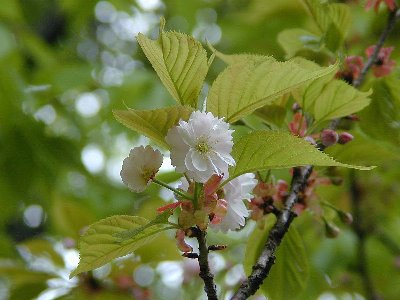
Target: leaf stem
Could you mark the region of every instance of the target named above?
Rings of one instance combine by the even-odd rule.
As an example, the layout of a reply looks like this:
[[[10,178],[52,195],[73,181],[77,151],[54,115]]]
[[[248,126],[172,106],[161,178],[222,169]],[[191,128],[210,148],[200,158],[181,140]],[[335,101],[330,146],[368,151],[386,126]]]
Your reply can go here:
[[[155,183],[168,189],[172,191],[176,194],[186,199],[194,201],[194,199],[191,194],[190,196],[189,194],[174,188],[163,182],[159,180],[154,178],[153,181]]]

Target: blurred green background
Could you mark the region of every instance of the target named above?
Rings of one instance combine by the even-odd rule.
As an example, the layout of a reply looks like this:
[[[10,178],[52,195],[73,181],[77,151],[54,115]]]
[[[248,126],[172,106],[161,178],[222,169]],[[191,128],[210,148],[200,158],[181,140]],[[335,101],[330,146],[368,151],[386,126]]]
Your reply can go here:
[[[94,272],[68,281],[68,274],[77,264],[76,240],[83,228],[101,218],[115,214],[132,214],[148,217],[155,216],[155,209],[172,198],[170,194],[153,187],[144,194],[132,194],[121,182],[119,174],[123,159],[132,147],[147,143],[146,139],[123,127],[113,118],[112,110],[128,107],[146,109],[174,104],[136,43],[135,35],[140,32],[154,38],[158,35],[159,17],[164,16],[167,22],[166,28],[190,34],[203,42],[208,41],[223,53],[262,53],[283,60],[286,54],[276,40],[280,31],[290,28],[312,28],[310,19],[298,0],[135,0],[34,0],[4,0],[0,6],[0,285],[0,299],[191,299],[204,298],[202,283],[197,277],[196,261],[181,258],[171,236],[165,235],[131,257],[119,260]],[[372,280],[383,299],[400,299],[400,201],[398,149],[399,111],[375,102],[370,120],[378,108],[397,124],[392,133],[380,126],[368,137],[368,123],[359,131],[360,139],[369,140],[368,149],[356,143],[350,152],[332,151],[337,156],[355,163],[371,162],[382,166],[373,172],[358,174],[361,186],[365,187],[363,213],[372,232],[367,247]],[[341,224],[342,233],[337,239],[327,240],[324,236],[323,225],[308,213],[295,221],[304,239],[311,267],[311,276],[305,292],[298,299],[363,299],[364,292],[357,269],[356,237],[350,229]],[[228,250],[210,255],[223,300],[230,295],[244,275],[242,264],[249,229],[227,235],[209,234],[210,243],[227,243]],[[353,24],[346,45],[346,54],[363,55],[363,50],[377,40],[386,20],[385,8],[378,13],[364,11],[362,3],[347,1],[352,10]],[[345,184],[340,187],[330,186],[320,190],[321,197],[349,211],[348,188]],[[399,62],[400,30],[398,24],[387,44],[397,46],[392,56]],[[321,63],[327,63],[329,59],[322,53],[304,49],[300,54]],[[178,178],[166,160],[161,177],[167,182],[175,182]],[[225,65],[216,59],[206,79],[209,85]],[[290,179],[287,170],[276,174]],[[347,172],[340,170],[339,175],[347,179]],[[394,80],[400,79],[395,72]]]

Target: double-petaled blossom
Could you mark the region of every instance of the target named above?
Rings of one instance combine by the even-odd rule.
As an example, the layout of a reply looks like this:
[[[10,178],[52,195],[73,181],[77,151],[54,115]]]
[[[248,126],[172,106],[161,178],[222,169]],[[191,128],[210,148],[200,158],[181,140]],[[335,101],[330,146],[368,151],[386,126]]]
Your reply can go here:
[[[372,8],[373,7],[375,11],[376,12],[377,12],[382,1],[383,2],[384,2],[392,12],[393,11],[396,9],[396,5],[395,0],[368,0],[365,5],[365,9],[368,10]]]
[[[141,192],[145,190],[147,186],[151,183],[162,164],[163,158],[159,150],[155,150],[150,146],[148,145],[145,147],[142,146],[131,149],[128,157],[124,159],[121,172],[120,173],[123,182],[133,191],[137,192]]]
[[[394,49],[394,47],[388,47],[386,48],[382,48],[380,49],[376,60],[373,66],[372,67],[373,73],[375,77],[383,77],[389,75],[393,70],[396,64],[396,61],[390,59],[391,54]],[[365,52],[366,52],[367,57],[368,57],[372,56],[375,50],[375,45],[368,47]]]
[[[246,206],[243,201],[244,200],[250,201],[252,197],[250,194],[256,185],[257,181],[254,176],[254,174],[248,173],[249,174],[244,174],[228,182],[223,188],[224,199],[226,200],[227,204],[227,209],[226,214],[218,224],[211,224],[211,228],[225,232],[229,230],[235,230],[245,225],[245,218],[249,217],[249,212]]]
[[[214,173],[219,174],[227,174],[229,166],[236,164],[230,153],[233,147],[232,136],[233,130],[229,130],[229,124],[215,117],[210,113],[195,111],[191,115],[188,121],[179,120],[179,125],[172,128],[167,132],[166,140],[171,148],[171,160],[173,164],[178,172],[186,173],[190,178],[202,183],[206,182]]]

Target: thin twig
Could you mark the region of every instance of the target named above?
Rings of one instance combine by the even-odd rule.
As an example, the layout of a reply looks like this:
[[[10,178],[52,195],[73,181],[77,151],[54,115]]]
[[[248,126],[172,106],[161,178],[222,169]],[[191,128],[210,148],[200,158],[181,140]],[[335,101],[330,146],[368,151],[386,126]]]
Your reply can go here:
[[[376,63],[378,56],[379,52],[383,46],[390,33],[393,29],[396,23],[396,22],[400,17],[400,8],[389,13],[388,20],[387,24],[382,33],[377,43],[373,53],[369,58],[365,64],[359,76],[354,80],[353,85],[353,86],[357,88],[358,87],[363,83],[368,72],[371,67]]]
[[[352,226],[355,233],[358,239],[357,249],[358,269],[358,273],[360,274],[366,295],[367,300],[378,300],[379,298],[376,292],[367,267],[367,259],[366,246],[367,232],[362,222],[362,213],[361,209],[362,201],[362,192],[358,184],[356,178],[355,173],[352,169],[350,172],[350,190],[352,207],[353,217],[353,221]]]
[[[280,215],[271,230],[262,252],[253,268],[251,275],[243,282],[238,290],[232,298],[232,300],[239,300],[246,299],[257,291],[264,280],[268,275],[272,266],[275,261],[275,253],[290,225],[293,220],[295,215],[292,211],[293,206],[297,203],[300,193],[306,188],[307,181],[313,170],[313,166],[306,166],[299,168],[294,168],[294,174],[292,180],[290,193],[285,203],[285,208]],[[373,53],[363,68],[359,77],[353,82],[353,86],[357,88],[364,82],[366,74],[376,61],[379,52],[394,27],[396,22],[400,17],[400,10],[390,13],[387,25],[381,35]],[[333,120],[329,127],[334,130],[339,125],[339,120]],[[324,150],[322,146],[319,150]]]
[[[195,228],[195,235],[198,241],[199,247],[199,255],[198,259],[200,270],[199,276],[203,279],[205,285],[204,289],[206,293],[209,300],[218,300],[216,286],[214,282],[214,277],[210,270],[208,260],[208,249],[206,241],[206,233],[198,228]]]

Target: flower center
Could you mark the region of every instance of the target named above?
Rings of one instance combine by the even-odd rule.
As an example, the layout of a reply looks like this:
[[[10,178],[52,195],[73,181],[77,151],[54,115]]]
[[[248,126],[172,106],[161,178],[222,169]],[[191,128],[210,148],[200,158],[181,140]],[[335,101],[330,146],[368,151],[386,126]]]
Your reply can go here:
[[[156,172],[152,169],[143,169],[142,172],[142,176],[143,178],[146,182],[147,183],[152,180],[153,180]]]
[[[196,150],[202,154],[206,154],[210,150],[209,146],[206,142],[202,141],[203,142],[199,142],[196,146]]]

